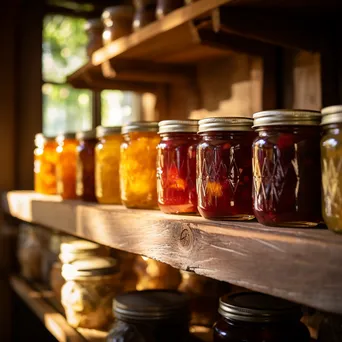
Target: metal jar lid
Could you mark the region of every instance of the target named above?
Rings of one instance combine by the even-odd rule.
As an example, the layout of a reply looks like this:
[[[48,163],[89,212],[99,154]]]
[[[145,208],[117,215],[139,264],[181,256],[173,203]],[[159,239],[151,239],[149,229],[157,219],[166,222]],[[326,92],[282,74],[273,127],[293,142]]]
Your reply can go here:
[[[199,133],[207,132],[222,131],[252,131],[253,119],[245,117],[213,117],[211,118],[206,118],[199,121]]]
[[[96,131],[94,128],[93,130],[83,131],[77,133],[76,135],[76,139],[78,140],[95,139],[96,139]]]
[[[219,313],[225,318],[237,321],[256,322],[276,322],[290,320],[300,320],[302,314],[300,306],[285,300],[260,293],[250,292],[245,292],[243,293],[238,293],[230,295],[226,295],[220,298]]]
[[[132,122],[122,127],[122,134],[125,134],[133,132],[158,132],[158,122],[138,121],[136,122]]]
[[[257,128],[263,126],[274,126],[289,125],[293,126],[297,125],[302,126],[316,126],[320,125],[321,120],[321,116],[320,112],[316,111],[308,110],[296,110],[281,109],[277,110],[269,110],[256,113],[253,116],[254,120],[254,124],[253,128]]]
[[[132,320],[137,321],[173,319],[179,319],[188,321],[190,316],[189,305],[189,299],[187,295],[178,291],[166,290],[146,290],[144,291],[136,291],[123,294],[116,297],[113,302],[113,311],[116,318],[123,320]]]
[[[116,5],[118,6],[113,6],[105,8],[102,14],[102,20],[105,21],[111,18],[127,18],[131,19],[133,17],[134,13],[134,9],[132,6],[128,5]]]
[[[89,252],[95,253],[101,249],[102,247],[98,244],[89,241],[77,239],[73,239],[69,241],[67,241],[62,243],[60,247],[60,252],[63,253],[69,253],[73,254]]]
[[[56,142],[59,143],[63,142],[65,140],[75,140],[76,138],[76,133],[72,132],[67,132],[65,133],[59,134],[56,138]]]
[[[198,121],[196,120],[166,120],[159,122],[159,134],[168,133],[177,133],[175,132],[183,133],[181,132],[197,133],[198,129]]]
[[[100,138],[117,134],[121,134],[121,131],[122,127],[120,126],[114,126],[110,127],[98,126],[96,129],[96,137],[99,138]]]
[[[335,106],[330,106],[322,109],[322,125],[327,125],[331,124],[342,123],[342,105],[333,105]]]
[[[80,279],[97,276],[101,276],[112,275],[118,273],[119,271],[118,265],[115,259],[111,258],[91,257],[92,258],[77,260],[69,264],[64,264],[62,268],[62,275],[65,280],[75,280]]]

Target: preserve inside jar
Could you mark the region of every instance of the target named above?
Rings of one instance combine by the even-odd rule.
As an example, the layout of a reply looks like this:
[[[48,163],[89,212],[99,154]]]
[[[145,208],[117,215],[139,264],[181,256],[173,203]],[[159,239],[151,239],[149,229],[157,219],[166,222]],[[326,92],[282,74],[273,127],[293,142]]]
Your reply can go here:
[[[95,173],[96,195],[97,201],[102,204],[121,204],[119,171],[120,151],[120,147],[122,142],[121,127],[105,127],[99,126],[97,129],[97,137],[99,141],[96,146],[95,151]]]
[[[300,306],[284,300],[259,293],[249,292],[223,296],[220,300],[220,305],[219,310],[220,318],[214,326],[214,342],[293,342],[310,342],[310,335],[308,330],[304,324],[300,322],[301,314]]]
[[[156,182],[157,146],[159,142],[159,137],[157,133],[158,129],[158,122],[133,122],[122,128],[124,140],[121,146],[120,163],[120,177],[121,199],[123,204],[129,208],[154,209],[158,208]]]
[[[176,291],[158,290],[150,290],[148,291],[132,292],[120,295],[115,298],[113,305],[113,309],[116,320],[114,325],[107,338],[107,342],[138,342],[142,341],[157,342],[183,342],[188,341],[189,333],[189,316],[188,299],[186,295]]]
[[[121,276],[115,260],[111,258],[101,258],[95,257],[93,258],[78,260],[70,264],[64,264],[62,268],[62,275],[66,282],[62,288],[61,294],[62,304],[65,310],[67,320],[70,325],[74,327],[81,327],[91,329],[105,329],[113,321],[112,310],[112,302],[114,297],[121,292],[122,288]]]
[[[99,49],[103,46],[102,37],[103,29],[103,25],[101,19],[91,19],[87,20],[85,27],[85,29],[88,35],[88,44],[86,48],[87,53],[88,57],[91,57],[94,52]]]
[[[37,134],[35,138],[35,143],[36,147],[34,151],[34,188],[36,192],[43,194],[56,194],[56,170],[57,154],[56,150],[57,144],[54,138],[50,138],[46,137],[42,134]]]
[[[321,177],[320,154],[320,113],[309,111],[273,110],[254,114],[254,126],[259,134],[253,144],[253,202],[255,216],[260,223],[273,226],[304,227],[316,226],[321,220]]]
[[[198,210],[201,215],[207,219],[226,220],[249,220],[254,218],[251,199],[252,189],[252,169],[251,146],[256,134],[252,131],[252,119],[247,118],[229,117],[223,117],[219,118],[208,118],[199,121],[199,134],[201,138],[197,151],[197,180]]]
[[[77,177],[76,192],[78,197],[85,201],[94,202],[96,201],[95,190],[95,146],[97,142],[96,135],[94,130],[91,131],[79,132],[76,137],[78,141],[77,152]]]
[[[157,169],[157,179],[158,201],[159,207],[163,212],[173,214],[195,214],[197,210],[196,173],[196,151],[199,138],[197,134],[198,126],[197,121],[189,120],[167,120],[159,123],[159,132],[161,140],[158,146]]]
[[[341,209],[342,205],[342,106],[332,106],[322,109],[322,123],[324,131],[322,140],[321,141],[321,155],[322,177],[322,185],[323,191],[322,206],[323,218],[329,229],[342,234],[342,213]]]
[[[57,189],[57,194],[61,195],[62,199],[77,199],[76,188],[76,174],[77,152],[77,142],[75,133],[67,133],[62,135],[59,135],[56,139],[58,145],[56,150],[57,152],[56,175]]]

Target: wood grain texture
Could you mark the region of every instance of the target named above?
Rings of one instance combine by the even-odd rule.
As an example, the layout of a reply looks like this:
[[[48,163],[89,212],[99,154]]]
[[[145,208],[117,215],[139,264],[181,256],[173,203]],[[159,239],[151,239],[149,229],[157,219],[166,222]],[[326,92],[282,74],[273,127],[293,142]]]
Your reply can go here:
[[[167,263],[175,267],[196,272],[196,273],[257,291],[267,293],[327,311],[342,313],[342,294],[340,290],[342,283],[342,237],[325,230],[278,228],[266,227],[254,222],[230,222],[210,221],[195,217],[165,215],[158,211],[129,210],[121,206],[105,206],[93,204],[87,204],[77,201],[62,201],[56,196],[42,196],[27,192],[10,192],[3,197],[3,204],[12,215],[23,220],[35,223],[81,237],[118,249],[147,256]]]

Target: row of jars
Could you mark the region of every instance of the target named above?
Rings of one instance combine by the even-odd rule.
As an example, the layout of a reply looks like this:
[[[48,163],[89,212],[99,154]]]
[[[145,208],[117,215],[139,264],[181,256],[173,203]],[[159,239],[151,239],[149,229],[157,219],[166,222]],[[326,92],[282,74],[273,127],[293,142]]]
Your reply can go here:
[[[85,28],[89,38],[87,49],[87,53],[89,57],[99,48],[110,43],[115,40],[128,35],[133,31],[136,31],[154,21],[163,17],[174,10],[192,2],[192,0],[133,0],[133,6],[125,5],[112,6],[105,9],[102,15],[102,19],[89,19]]]
[[[340,216],[340,204],[342,185],[340,174],[340,128],[342,120],[342,105],[324,109],[321,113],[312,111],[280,110],[266,111],[254,114],[254,119],[233,117],[208,118],[199,121],[187,120],[170,120],[159,122],[133,122],[122,128],[123,142],[119,127],[105,128],[100,126],[97,131],[98,142],[94,132],[84,132],[77,135],[78,141],[71,134],[57,138],[57,191],[65,200],[79,197],[91,201],[97,199],[99,203],[117,204],[121,202],[128,208],[154,209],[159,207],[163,212],[173,214],[200,214],[207,219],[222,220],[249,220],[255,217],[260,223],[273,226],[312,227],[321,222],[321,177],[323,186],[323,216],[329,228],[337,231],[342,230],[342,220]],[[37,192],[50,193],[43,188],[42,182],[53,182],[53,164],[47,161],[49,178],[43,171],[45,164],[38,160],[50,156],[50,144],[46,139],[45,149],[36,151],[36,188]],[[321,146],[322,156],[322,173],[320,156],[321,120],[324,130]],[[55,192],[52,185],[51,193]]]

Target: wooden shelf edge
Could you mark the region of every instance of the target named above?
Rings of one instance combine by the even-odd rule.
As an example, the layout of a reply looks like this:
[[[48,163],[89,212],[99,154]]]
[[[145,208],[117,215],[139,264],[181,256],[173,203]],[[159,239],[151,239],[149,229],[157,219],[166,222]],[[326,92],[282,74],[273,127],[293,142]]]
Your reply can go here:
[[[31,222],[118,249],[151,257],[181,269],[190,270],[202,275],[224,281],[253,290],[270,294],[326,311],[342,313],[342,294],[339,289],[342,285],[342,237],[325,230],[278,228],[266,227],[254,222],[221,222],[205,220],[199,217],[166,215],[158,211],[131,210],[118,206],[106,206],[94,204],[88,204],[78,201],[61,201],[58,196],[44,196],[29,192],[17,192],[3,194],[3,207],[13,216],[25,221]]]

